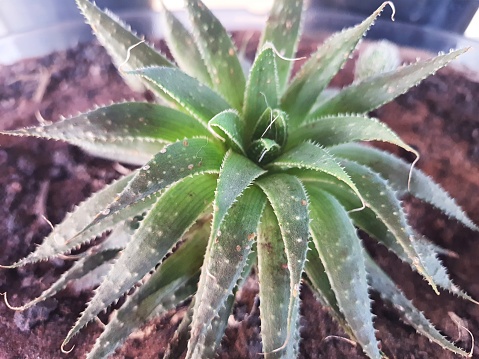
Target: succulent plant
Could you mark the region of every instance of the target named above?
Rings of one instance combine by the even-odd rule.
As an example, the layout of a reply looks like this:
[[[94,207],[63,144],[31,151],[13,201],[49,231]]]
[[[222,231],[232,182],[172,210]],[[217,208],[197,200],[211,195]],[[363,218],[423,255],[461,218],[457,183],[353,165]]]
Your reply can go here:
[[[124,76],[153,90],[162,104],[126,102],[103,107],[55,123],[3,133],[66,141],[105,158],[142,166],[79,204],[33,253],[8,267],[17,267],[67,254],[82,247],[78,260],[45,292],[19,309],[25,309],[57,293],[72,281],[106,265],[108,269],[87,307],[64,340],[64,345],[97,315],[141,283],[114,314],[87,358],[107,358],[137,327],[192,297],[191,305],[179,327],[166,357],[176,357],[179,350],[187,350],[187,358],[213,357],[219,345],[234,304],[234,296],[253,269],[258,277],[263,354],[267,358],[293,358],[298,356],[300,287],[307,284],[369,358],[381,358],[371,313],[370,288],[392,304],[417,331],[452,352],[465,356],[470,355],[447,340],[412,304],[366,252],[356,230],[361,229],[397,255],[428,282],[435,292],[440,288],[474,301],[453,283],[438,258],[441,249],[415,233],[408,223],[400,198],[408,193],[434,206],[474,230],[478,228],[444,190],[414,166],[389,153],[363,144],[367,141],[385,141],[419,155],[386,125],[366,113],[387,103],[451,61],[466,50],[453,51],[423,62],[392,68],[381,50],[368,52],[382,60],[376,72],[368,66],[351,86],[332,92],[327,87],[387,3],[360,24],[331,36],[308,58],[291,79],[291,71],[302,26],[303,0],[275,0],[252,64],[245,70],[232,40],[219,21],[200,0],[186,0],[186,8],[190,16],[192,33],[168,9],[163,9],[167,39],[175,64],[131,32],[120,20],[86,0],[77,0],[78,6]],[[92,247],[86,245],[108,231],[110,235]]]

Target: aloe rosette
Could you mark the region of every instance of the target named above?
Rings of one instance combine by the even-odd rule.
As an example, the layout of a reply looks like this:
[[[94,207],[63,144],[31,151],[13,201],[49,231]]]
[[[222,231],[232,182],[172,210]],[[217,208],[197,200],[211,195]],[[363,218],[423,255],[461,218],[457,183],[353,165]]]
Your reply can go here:
[[[354,84],[333,92],[327,87],[387,3],[360,24],[331,36],[307,59],[294,76],[290,75],[302,26],[303,0],[275,0],[252,64],[245,71],[234,44],[220,22],[200,0],[186,0],[192,31],[164,7],[165,37],[175,61],[171,61],[133,33],[119,19],[86,0],[76,0],[81,12],[126,78],[155,92],[160,103],[126,102],[103,107],[49,125],[4,132],[9,135],[30,136],[66,141],[97,155],[141,167],[87,199],[65,218],[33,253],[8,267],[17,267],[67,254],[106,232],[112,232],[106,240],[81,252],[76,263],[39,297],[17,309],[25,309],[57,293],[69,283],[104,265],[109,268],[86,308],[65,338],[64,347],[88,323],[140,282],[139,286],[115,313],[96,342],[87,358],[106,358],[140,325],[193,297],[191,304],[165,357],[175,358],[185,349],[187,358],[214,357],[234,305],[234,297],[253,268],[258,276],[263,354],[266,358],[293,358],[298,356],[300,288],[308,284],[352,338],[370,358],[382,358],[372,321],[370,290],[377,291],[384,300],[392,303],[417,331],[450,351],[465,356],[469,354],[446,339],[412,304],[366,252],[356,230],[362,229],[422,275],[436,293],[439,287],[473,302],[472,298],[453,283],[438,258],[439,248],[416,234],[408,224],[400,199],[407,192],[433,205],[473,230],[478,228],[447,193],[422,172],[395,155],[363,144],[368,141],[385,141],[418,154],[393,131],[368,113],[408,90],[464,52],[459,49],[423,62],[400,66],[382,63],[375,72],[369,60]]]

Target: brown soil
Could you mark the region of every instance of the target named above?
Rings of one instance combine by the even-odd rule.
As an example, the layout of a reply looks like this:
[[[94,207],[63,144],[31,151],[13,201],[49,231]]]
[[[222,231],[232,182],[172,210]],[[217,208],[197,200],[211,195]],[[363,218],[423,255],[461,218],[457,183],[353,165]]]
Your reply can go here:
[[[75,147],[56,142],[0,136],[0,264],[8,264],[28,254],[51,229],[42,215],[55,224],[77,203],[118,176],[123,168],[115,163],[91,157]],[[443,70],[394,102],[376,111],[376,115],[385,121],[421,153],[420,167],[445,187],[467,211],[475,222],[479,224],[479,129],[477,117],[479,110],[479,84],[452,70]],[[0,69],[0,96],[1,130],[36,124],[35,112],[39,111],[48,120],[86,110],[94,105],[131,98],[152,100],[151,93],[133,94],[121,80],[105,54],[97,45],[83,45],[73,50],[59,53],[37,60],[28,60]],[[0,359],[41,358],[62,358],[59,348],[65,335],[82,309],[91,292],[76,293],[69,289],[25,312],[12,312],[0,301]],[[479,331],[479,307],[444,293],[437,297],[420,277],[381,248],[373,245],[366,239],[368,248],[417,306],[447,335],[466,349],[471,348],[471,337],[452,320],[459,318],[461,324],[477,335]],[[454,280],[474,297],[479,298],[479,283],[476,278],[479,268],[479,236],[427,206],[411,200],[406,203],[413,225],[435,242],[457,253],[457,258],[444,258]],[[301,358],[365,358],[360,349],[347,341],[343,332],[332,320],[327,310],[319,305],[308,288],[303,288]],[[261,349],[256,282],[250,278],[238,298],[219,357],[223,359],[244,358],[260,358]],[[401,322],[396,312],[373,295],[375,312],[378,316],[375,323],[383,350],[390,358],[455,358]],[[63,259],[12,270],[0,270],[0,292],[7,292],[10,301],[17,305],[38,294],[69,265]],[[138,330],[116,354],[115,358],[161,358],[168,342],[186,309],[182,307]],[[74,341],[76,346],[70,357],[82,358],[101,330],[99,323],[92,323]],[[346,84],[351,79],[346,75],[334,80],[339,84]]]

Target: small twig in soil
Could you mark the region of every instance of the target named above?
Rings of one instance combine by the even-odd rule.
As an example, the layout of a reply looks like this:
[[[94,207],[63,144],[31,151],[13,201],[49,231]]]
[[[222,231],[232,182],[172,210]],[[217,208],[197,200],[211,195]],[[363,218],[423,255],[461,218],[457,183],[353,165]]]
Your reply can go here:
[[[344,341],[348,343],[354,347],[358,346],[356,345],[358,344],[354,341],[348,338],[343,337],[334,335],[330,335],[323,338],[322,342],[326,342],[331,340],[336,339]]]
[[[42,102],[44,96],[48,85],[49,85],[52,73],[52,71],[51,70],[47,70],[43,67],[40,71],[39,75],[39,79],[37,88],[33,96],[33,101],[38,104]]]

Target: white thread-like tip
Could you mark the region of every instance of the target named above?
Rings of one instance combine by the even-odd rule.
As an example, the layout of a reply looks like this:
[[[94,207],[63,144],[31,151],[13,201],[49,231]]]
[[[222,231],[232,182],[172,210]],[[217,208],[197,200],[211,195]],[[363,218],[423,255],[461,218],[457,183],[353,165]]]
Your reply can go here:
[[[64,346],[69,342],[63,341],[60,348],[62,353],[67,354],[71,353],[75,347],[75,345],[72,346],[69,350],[65,350],[64,347]]]
[[[330,335],[323,338],[323,339],[324,342],[328,341],[332,339],[337,339],[342,340],[346,342],[355,347],[357,346],[357,342],[354,341],[348,338],[343,337],[334,335]]]
[[[454,312],[448,312],[449,316],[458,327],[458,329],[462,328],[462,329],[466,330],[471,337],[471,349],[468,355],[469,358],[472,357],[474,351],[475,343],[475,338],[471,331],[460,322],[457,316]]]
[[[45,119],[41,114],[40,111],[36,111],[35,114],[35,116],[38,122],[43,126],[51,124],[51,122],[46,120]]]
[[[420,157],[420,153],[411,148],[410,151],[411,152],[416,156],[415,160],[412,162],[409,173],[408,177],[408,181],[407,186],[408,192],[411,192],[410,188],[412,179],[413,170],[416,164],[419,161]]]
[[[83,256],[82,254],[76,255],[59,254],[58,257],[59,258],[63,260],[76,260],[82,258]]]
[[[122,73],[124,73],[122,67],[126,65],[130,58],[131,54],[131,50],[141,44],[145,42],[145,39],[144,39],[139,42],[131,46],[127,49],[127,54],[126,58],[123,63],[122,63],[118,66],[118,70]]]
[[[279,117],[279,115],[273,118],[273,114],[271,110],[270,122],[267,127],[264,131],[260,137],[263,138],[263,137],[272,126],[274,123]]]
[[[391,18],[392,21],[395,21],[395,17],[396,11],[394,3],[391,1],[387,1],[383,3],[384,7],[385,5],[389,5],[390,6],[392,11]]]
[[[279,52],[275,47],[273,44],[267,44],[271,46],[271,48],[276,55],[281,59],[286,61],[290,61],[292,62],[307,59],[307,57],[306,56],[295,58],[289,58],[285,57],[279,53]]]
[[[52,223],[45,217],[47,216],[41,215],[41,217],[45,220],[52,230],[54,229],[54,227]]]
[[[6,291],[5,293],[2,293],[4,297],[4,302],[8,309],[9,308],[10,310],[19,311],[23,311],[27,309],[32,306],[35,302],[36,301],[34,301],[23,306],[16,307],[11,305],[8,300]]]

